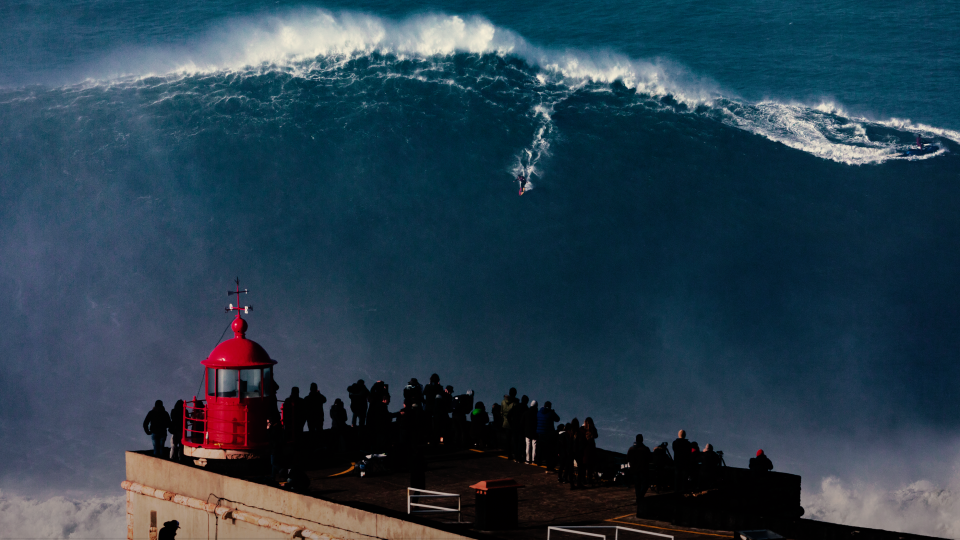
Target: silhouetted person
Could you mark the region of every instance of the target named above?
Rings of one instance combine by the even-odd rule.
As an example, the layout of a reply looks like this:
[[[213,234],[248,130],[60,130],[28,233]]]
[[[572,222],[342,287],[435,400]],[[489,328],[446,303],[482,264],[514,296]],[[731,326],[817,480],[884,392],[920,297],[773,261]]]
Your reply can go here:
[[[489,429],[491,438],[495,447],[503,449],[509,447],[509,445],[505,443],[505,432],[503,425],[504,416],[502,413],[502,406],[500,402],[495,402],[492,406],[490,412],[491,423]]]
[[[711,444],[707,444],[704,449],[701,458],[701,467],[706,470],[719,468],[721,466],[722,462],[720,455],[714,450]]]
[[[553,470],[556,464],[557,458],[557,453],[556,442],[557,432],[554,427],[554,422],[561,420],[553,409],[550,401],[546,401],[543,407],[539,409],[537,416],[536,427],[539,463],[547,466],[548,470]]]
[[[525,461],[528,463],[534,463],[537,459],[537,417],[538,411],[537,406],[537,402],[534,400],[530,402],[528,409],[524,413],[523,420],[523,429],[525,441]]]
[[[171,459],[179,463],[182,461],[183,453],[183,442],[184,410],[184,404],[183,400],[178,400],[171,412],[171,424],[169,430],[171,437]]]
[[[567,431],[569,435],[570,453],[572,465],[576,470],[571,470],[570,480],[571,490],[582,487],[582,480],[581,471],[585,470],[585,465],[583,461],[583,456],[585,445],[585,430],[579,422],[578,418],[574,418],[568,425]]]
[[[444,388],[444,392],[442,395],[443,404],[441,405],[441,409],[448,414],[453,412],[453,400],[455,396],[454,392],[454,388],[452,385],[448,385]]]
[[[562,424],[558,426],[557,445],[558,471],[558,483],[572,482],[573,472],[573,458],[572,445],[573,431],[569,429],[567,424]]]
[[[172,520],[164,523],[162,528],[158,532],[158,540],[175,540],[178,528],[180,528],[178,520]]]
[[[347,388],[352,415],[351,426],[364,426],[366,423],[367,410],[369,391],[365,385],[364,381],[360,379],[355,384],[351,385]]]
[[[517,462],[521,463],[525,462],[525,436],[523,426],[524,419],[529,406],[528,407],[529,400],[528,396],[523,395],[519,403],[515,405],[511,411],[512,418],[509,420],[513,426],[513,440],[514,450]]]
[[[675,478],[674,479],[674,491],[679,493],[687,488],[690,472],[691,450],[692,446],[686,438],[686,432],[681,429],[678,433],[678,437],[672,444],[674,459]]]
[[[508,457],[519,461],[519,456],[517,453],[517,447],[515,443],[515,432],[519,428],[515,410],[519,406],[519,402],[516,397],[517,392],[516,388],[510,388],[508,393],[501,402],[500,413],[502,417],[502,426]]]
[[[306,421],[303,399],[299,396],[299,387],[293,386],[289,397],[284,400],[282,407],[282,417],[284,430],[288,439],[293,440],[298,440],[302,433],[304,425]]]
[[[424,404],[424,410],[431,415],[434,414],[436,396],[443,394],[443,388],[440,384],[440,378],[438,374],[435,373],[430,376],[429,383],[423,388]]]
[[[319,443],[322,436],[324,420],[325,420],[323,407],[327,400],[325,396],[318,391],[318,387],[316,383],[311,383],[308,395],[303,399],[303,403],[309,432],[314,443]]]
[[[691,487],[699,487],[700,483],[700,475],[699,477],[701,462],[701,457],[702,453],[697,442],[693,440],[690,444],[690,453],[688,461],[688,474],[690,481]]]
[[[310,479],[301,469],[292,468],[284,471],[283,475],[286,481],[285,489],[298,493],[304,493],[308,490],[310,483]]]
[[[444,392],[440,394],[435,405],[434,424],[439,437],[446,443],[451,444],[456,444],[451,436],[452,435],[450,415],[453,411],[454,386],[449,385],[444,388]]]
[[[473,409],[473,391],[469,389],[466,393],[456,396],[453,401],[453,416],[454,438],[459,445],[467,445],[469,438],[469,416]]]
[[[627,452],[627,458],[635,485],[635,489],[637,510],[636,514],[638,518],[642,517],[644,498],[650,484],[649,466],[652,457],[651,452],[648,447],[643,444],[643,435],[639,433],[636,437],[636,441]]]
[[[583,438],[580,454],[582,457],[583,466],[578,466],[578,487],[583,487],[585,480],[592,485],[596,484],[594,478],[596,471],[596,440],[598,437],[598,432],[591,417],[587,417],[584,422],[581,431]]]
[[[163,457],[164,444],[167,436],[167,432],[171,425],[171,420],[165,409],[161,400],[157,400],[153,409],[147,414],[143,423],[143,428],[146,434],[151,436],[154,450],[154,457],[160,458]]]
[[[766,455],[762,449],[758,450],[755,458],[750,458],[749,463],[749,469],[753,471],[762,472],[767,472],[773,470],[773,465],[770,459]]]
[[[264,397],[269,397],[276,396],[280,388],[279,385],[272,377],[266,380],[264,385],[265,391]]]
[[[489,422],[489,416],[486,410],[483,402],[476,402],[476,408],[470,413],[470,435],[474,445],[481,449],[486,449],[486,427]]]
[[[191,421],[188,425],[190,430],[189,436],[192,443],[201,444],[204,440],[205,429],[206,425],[205,418],[205,405],[203,401],[194,396],[192,402],[194,406],[192,411],[188,412],[188,417]],[[274,404],[273,409],[277,408]]]
[[[267,419],[266,424],[266,434],[269,445],[271,469],[271,474],[275,477],[281,469],[284,443],[284,433],[283,426],[278,415],[274,414],[270,414]]]
[[[674,474],[674,462],[669,453],[668,447],[668,443],[662,442],[651,452],[651,483],[655,484],[657,493],[660,493],[668,482],[675,481]]]
[[[717,482],[717,477],[719,473],[719,469],[722,465],[722,460],[721,455],[714,451],[711,444],[706,444],[700,458],[700,470],[701,486],[705,488],[713,487]]]
[[[416,378],[412,378],[403,390],[404,405],[410,406],[416,403],[422,406],[423,402],[423,388]]]
[[[348,416],[341,398],[337,398],[331,407],[329,412],[331,417],[332,427],[334,429],[347,427]]]
[[[401,445],[407,452],[411,452],[423,438],[424,418],[424,412],[420,403],[413,403],[409,405],[404,405],[399,414],[399,424],[401,435]]]
[[[332,432],[337,450],[341,454],[345,452],[346,448],[345,432],[347,428],[348,415],[341,399],[337,398],[330,408],[329,413],[331,418],[332,428]]]
[[[367,414],[367,426],[373,430],[374,442],[376,447],[376,451],[382,451],[388,443],[391,418],[388,408],[391,398],[389,391],[389,385],[382,381],[377,381],[372,385],[368,396],[369,408]]]

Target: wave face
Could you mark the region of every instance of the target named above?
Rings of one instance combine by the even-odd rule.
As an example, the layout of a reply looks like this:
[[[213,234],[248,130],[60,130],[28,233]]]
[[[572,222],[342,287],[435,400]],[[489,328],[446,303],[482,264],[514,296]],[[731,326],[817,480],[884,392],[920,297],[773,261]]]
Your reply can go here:
[[[122,60],[106,82],[123,84],[131,74],[140,79],[152,76],[186,78],[196,82],[198,77],[227,73],[251,81],[253,76],[273,75],[305,80],[348,80],[366,75],[356,68],[370,61],[377,64],[377,77],[427,77],[434,81],[448,81],[464,91],[490,90],[487,78],[505,77],[489,64],[493,58],[519,60],[520,77],[499,79],[513,85],[496,94],[497,102],[508,107],[512,98],[519,104],[534,103],[534,117],[577,94],[609,92],[611,85],[637,93],[637,98],[623,106],[670,107],[678,112],[707,117],[822,158],[852,165],[879,163],[893,159],[928,159],[948,152],[948,146],[960,142],[960,132],[898,120],[876,121],[850,115],[831,103],[808,105],[770,101],[753,103],[725,94],[715,83],[693,75],[682,67],[662,60],[636,60],[614,52],[588,53],[573,50],[555,51],[531,45],[522,37],[479,16],[432,15],[392,21],[368,15],[303,9],[282,16],[236,21],[201,38],[193,47],[140,52],[134,59]],[[941,148],[938,152],[912,157],[902,155],[918,135]],[[456,71],[453,60],[470,56],[480,60],[476,70]],[[529,161],[544,148],[541,134],[525,152]],[[544,130],[552,129],[547,115]]]
[[[282,390],[315,382],[332,401],[359,378],[400,383],[436,372],[448,383],[490,402],[513,385],[537,401],[551,400],[563,418],[594,416],[606,447],[625,449],[638,431],[653,441],[671,440],[679,428],[725,452],[729,465],[742,465],[761,447],[780,469],[819,479],[870,461],[863,450],[907,438],[909,429],[954,434],[957,366],[960,256],[951,240],[960,236],[957,133],[934,123],[869,119],[832,103],[746,99],[674,63],[596,50],[541,47],[480,17],[426,14],[398,20],[309,9],[234,21],[178,46],[131,47],[103,61],[109,68],[78,85],[7,87],[0,91],[0,338],[6,356],[0,375],[0,483],[23,494],[44,485],[114,493],[123,475],[122,450],[150,445],[139,426],[155,398],[170,404],[199,392],[200,365],[229,321],[221,318],[222,291],[238,274],[251,293],[250,335],[276,358]],[[919,132],[940,151],[914,159],[900,156]],[[944,440],[930,434],[915,461],[937,464]],[[934,477],[929,471],[896,466],[909,479]],[[518,197],[518,174],[528,175],[530,192]]]

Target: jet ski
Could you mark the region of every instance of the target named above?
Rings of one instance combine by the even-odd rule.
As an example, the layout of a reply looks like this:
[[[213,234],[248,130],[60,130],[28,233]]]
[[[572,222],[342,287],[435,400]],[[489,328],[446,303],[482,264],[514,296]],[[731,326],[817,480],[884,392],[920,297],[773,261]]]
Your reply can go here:
[[[905,151],[900,155],[905,156],[921,156],[931,154],[936,152],[940,150],[939,146],[930,144],[926,144],[922,147],[912,146]]]

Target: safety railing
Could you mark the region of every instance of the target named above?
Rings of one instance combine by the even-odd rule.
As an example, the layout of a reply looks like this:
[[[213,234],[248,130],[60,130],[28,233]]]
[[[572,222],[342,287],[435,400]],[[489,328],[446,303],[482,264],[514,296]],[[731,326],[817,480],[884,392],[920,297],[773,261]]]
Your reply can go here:
[[[673,540],[675,536],[619,526],[549,526],[547,540],[551,540],[551,533],[555,531],[568,533],[577,535],[607,539],[609,534],[604,534],[592,532],[587,532],[580,529],[589,529],[593,530],[600,529],[613,529],[614,536],[613,540],[619,540],[619,531],[625,531],[659,537],[668,538]]]
[[[216,405],[212,407],[203,400],[198,399],[185,402],[183,410],[183,442],[186,446],[197,447],[205,445],[214,445],[219,448],[230,449],[240,449],[255,445],[265,444],[265,440],[258,429],[250,429],[249,408],[243,408],[243,418],[226,418],[216,411],[211,415],[211,410],[218,409]],[[276,408],[280,415],[281,425],[288,415],[281,400],[273,398],[276,402]],[[295,430],[284,430],[286,442],[295,442]],[[289,412],[296,417],[295,411]],[[251,430],[254,434],[251,438]],[[265,400],[270,398],[261,398]]]
[[[458,515],[458,522],[461,522],[461,502],[460,495],[426,490],[417,488],[407,488],[407,514],[434,513],[447,513],[456,512]],[[413,497],[420,498],[457,498],[457,508],[445,507],[429,505],[418,502],[412,502]],[[414,507],[423,508],[427,510],[415,510]],[[415,495],[410,492],[417,492]]]
[[[203,400],[190,401],[184,402],[183,413],[183,441],[186,446],[198,446],[202,444],[206,441],[206,409]]]
[[[188,402],[184,403],[183,432],[183,443],[188,446],[196,447],[206,444],[214,444],[223,448],[244,448],[248,443],[248,411],[243,409],[243,419],[230,419],[210,418],[207,408],[202,400]],[[229,426],[228,430],[215,428],[214,426],[225,426]]]

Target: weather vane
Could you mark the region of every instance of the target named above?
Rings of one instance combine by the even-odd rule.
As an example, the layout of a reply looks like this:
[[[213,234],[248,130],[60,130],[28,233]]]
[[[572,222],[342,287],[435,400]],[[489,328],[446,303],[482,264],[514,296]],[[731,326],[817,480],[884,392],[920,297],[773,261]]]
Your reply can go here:
[[[239,277],[235,279],[236,285],[236,291],[227,291],[227,295],[230,296],[235,294],[237,297],[237,305],[235,306],[231,303],[225,308],[225,312],[238,311],[238,318],[240,310],[247,315],[253,308],[253,306],[240,306],[240,294],[248,294],[248,289],[241,290],[239,287]]]

